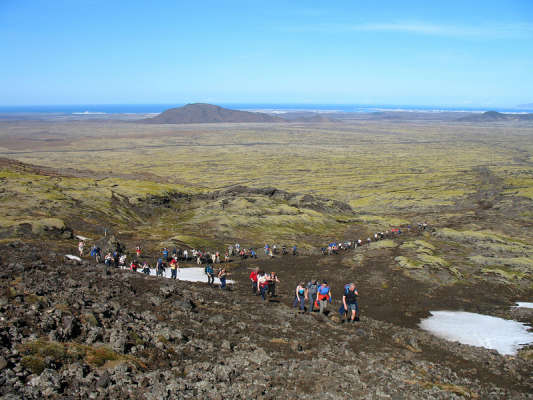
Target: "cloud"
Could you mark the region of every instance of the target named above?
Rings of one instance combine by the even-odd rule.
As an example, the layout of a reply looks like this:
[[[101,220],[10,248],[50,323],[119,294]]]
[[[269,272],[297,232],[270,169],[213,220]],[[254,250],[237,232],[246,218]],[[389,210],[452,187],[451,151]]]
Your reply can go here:
[[[510,38],[533,37],[533,25],[516,23],[510,24],[490,24],[479,26],[469,26],[438,24],[419,22],[378,22],[374,23],[352,24],[321,24],[301,26],[293,26],[286,29],[292,31],[314,31],[334,33],[361,32],[403,33],[420,35],[433,36],[473,38]]]

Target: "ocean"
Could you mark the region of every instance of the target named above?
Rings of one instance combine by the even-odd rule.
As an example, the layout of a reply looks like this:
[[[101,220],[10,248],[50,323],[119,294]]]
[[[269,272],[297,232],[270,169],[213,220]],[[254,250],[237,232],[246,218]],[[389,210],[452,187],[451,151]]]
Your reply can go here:
[[[223,107],[251,111],[264,111],[281,113],[293,111],[305,111],[327,113],[340,112],[344,113],[353,112],[357,113],[387,111],[434,112],[482,112],[491,110],[506,113],[518,113],[533,112],[533,106],[529,108],[476,107],[425,106],[413,105],[376,105],[354,104],[299,104],[247,103],[218,103]],[[91,104],[69,105],[43,105],[21,106],[0,106],[0,114],[47,114],[70,115],[92,115],[117,114],[156,114],[170,108],[184,106],[183,102],[173,104]]]

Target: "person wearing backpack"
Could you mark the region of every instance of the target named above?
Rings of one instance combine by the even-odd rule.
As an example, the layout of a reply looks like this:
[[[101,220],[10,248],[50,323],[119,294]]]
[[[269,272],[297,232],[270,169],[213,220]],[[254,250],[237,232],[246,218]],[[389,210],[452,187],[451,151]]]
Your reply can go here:
[[[224,267],[219,271],[218,276],[218,277],[220,281],[220,289],[224,290],[227,289],[226,283],[227,273]]]
[[[214,282],[214,272],[213,268],[211,264],[207,264],[205,268],[205,272],[207,276],[209,286],[213,286]]]
[[[349,286],[347,291],[345,291],[343,298],[343,304],[345,309],[347,313],[347,322],[359,321],[359,310],[357,301],[358,293],[354,283],[351,283]]]
[[[316,279],[314,279],[307,284],[308,297],[310,305],[309,306],[309,312],[313,312],[317,296],[318,290],[318,283]]]
[[[326,312],[328,302],[331,303],[332,299],[331,290],[326,281],[324,281],[318,289],[318,294],[317,298],[319,305],[320,313],[322,314]]]

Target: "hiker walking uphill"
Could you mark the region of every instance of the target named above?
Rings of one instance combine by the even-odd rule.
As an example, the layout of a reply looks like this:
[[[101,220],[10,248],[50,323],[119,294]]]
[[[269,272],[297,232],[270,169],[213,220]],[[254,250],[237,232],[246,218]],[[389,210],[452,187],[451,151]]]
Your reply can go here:
[[[295,298],[293,303],[293,307],[297,307],[299,304],[300,312],[305,312],[305,301],[307,296],[306,294],[306,290],[303,282],[300,282],[297,286],[295,290]]]
[[[205,268],[205,273],[207,276],[208,282],[207,282],[209,286],[213,286],[214,282],[215,274],[213,268],[211,264],[207,264]]]
[[[171,273],[171,279],[177,279],[177,273],[178,273],[180,269],[179,264],[177,260],[177,257],[174,258],[173,257],[170,263]]]
[[[269,274],[268,289],[268,293],[270,297],[276,297],[276,293],[275,295],[276,289],[276,284],[280,282],[280,281],[276,273],[275,272],[271,272],[270,276]]]
[[[266,300],[266,294],[268,289],[269,283],[269,278],[268,274],[267,274],[262,271],[258,273],[258,282],[257,280],[259,294],[260,294],[263,300]]]
[[[318,289],[318,293],[317,300],[319,307],[320,313],[322,314],[326,312],[328,302],[331,303],[332,299],[331,290],[326,281],[324,281]]]
[[[223,268],[219,271],[218,276],[218,277],[220,281],[220,289],[224,290],[227,288],[226,285],[226,280],[227,274],[225,268]]]
[[[309,312],[313,312],[315,304],[317,300],[318,286],[319,288],[318,281],[315,279],[308,283],[307,288],[309,303]]]
[[[80,257],[81,258],[83,257],[84,253],[84,248],[85,244],[83,240],[80,240],[78,245],[78,249]]]
[[[253,294],[257,294],[258,290],[258,277],[259,269],[257,266],[250,274],[249,278],[250,278],[252,286],[252,292]]]
[[[350,283],[348,288],[345,292],[343,296],[343,303],[344,309],[347,314],[347,322],[359,321],[359,312],[357,300],[358,292],[356,288],[354,283]]]

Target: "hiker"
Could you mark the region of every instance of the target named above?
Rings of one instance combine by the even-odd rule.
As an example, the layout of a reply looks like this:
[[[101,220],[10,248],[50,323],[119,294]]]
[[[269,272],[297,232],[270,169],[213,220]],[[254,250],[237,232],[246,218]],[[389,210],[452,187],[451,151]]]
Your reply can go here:
[[[150,268],[149,264],[145,261],[144,261],[142,270],[144,274],[149,275],[150,273]]]
[[[273,258],[274,256],[272,248],[269,249],[269,254],[270,258]]]
[[[163,258],[165,262],[168,261],[169,257],[169,252],[167,248],[163,248],[162,252]]]
[[[118,266],[123,269],[127,268],[126,267],[126,262],[127,256],[124,254],[119,257],[119,262]]]
[[[219,251],[216,251],[215,256],[215,262],[218,264],[220,264],[220,255]]]
[[[343,304],[347,314],[347,322],[359,321],[359,310],[357,301],[358,293],[354,283],[350,283],[347,291],[345,291],[343,298]]]
[[[287,249],[285,245],[283,245],[282,248],[282,255],[286,255],[288,254]]]
[[[189,257],[188,255],[188,251],[186,248],[183,252],[183,256],[186,262],[187,262]]]
[[[276,273],[275,272],[271,272],[269,277],[268,286],[268,293],[270,297],[276,297],[275,291],[276,289],[276,284],[280,282],[280,281]]]
[[[208,285],[212,287],[214,283],[214,278],[215,276],[213,268],[211,264],[207,264],[204,270],[206,275],[207,275]]]
[[[256,259],[257,259],[257,254],[255,250],[254,249],[250,249],[250,257]]]
[[[317,296],[318,290],[318,282],[315,278],[308,283],[307,288],[308,297],[310,305],[309,306],[309,312],[313,312]]]
[[[252,292],[253,294],[257,294],[258,290],[258,277],[259,269],[257,266],[250,274],[249,278],[250,278],[252,285]]]
[[[106,254],[104,262],[107,267],[110,267],[113,261],[113,259],[111,254],[110,252]]]
[[[177,256],[176,258],[173,258],[170,263],[171,273],[171,279],[177,279],[177,272],[179,272],[179,264],[177,260]]]
[[[80,240],[78,246],[78,247],[80,258],[83,257],[84,247],[85,244],[83,240]]]
[[[218,276],[218,277],[220,281],[220,289],[224,290],[225,288],[226,290],[226,278],[227,274],[225,268],[223,268],[219,271]]]
[[[163,276],[164,268],[163,263],[163,259],[161,258],[159,258],[156,264],[156,276]]]
[[[136,260],[132,260],[130,264],[130,270],[136,272],[138,267],[138,264],[137,266]]]
[[[327,307],[327,303],[332,301],[331,290],[326,281],[323,281],[321,285],[318,289],[317,301],[319,304],[320,313],[322,314],[326,311]]]
[[[101,260],[101,249],[95,244],[92,248],[90,254],[91,256],[95,258],[96,265],[97,264],[99,264]]]
[[[292,255],[295,256],[297,255],[297,247],[295,244],[292,249]]]
[[[135,251],[136,251],[137,258],[139,259],[141,255],[141,248],[139,244],[138,246],[137,246]]]
[[[230,256],[234,256],[233,247],[234,246],[230,245],[228,247],[228,253]]]
[[[306,290],[303,282],[300,282],[297,286],[295,290],[295,298],[293,303],[293,307],[297,307],[299,303],[299,307],[301,312],[305,312],[305,301],[307,296],[306,295]]]
[[[269,275],[261,271],[258,275],[258,283],[257,281],[259,293],[261,296],[263,300],[266,300],[266,294],[268,290],[269,282]]]
[[[226,265],[229,261],[229,254],[227,251],[224,256],[224,263],[226,263]]]
[[[267,255],[268,257],[269,253],[269,245],[267,244],[265,244],[264,249],[265,255]]]

